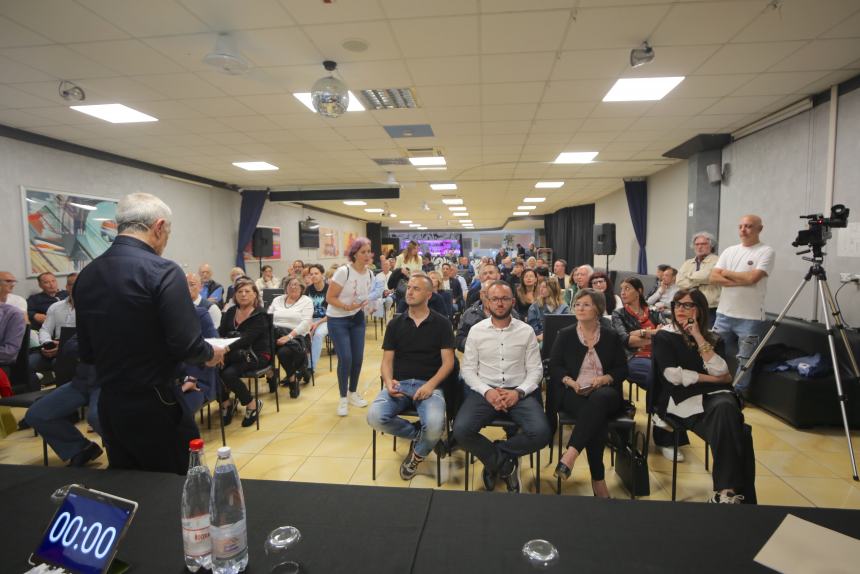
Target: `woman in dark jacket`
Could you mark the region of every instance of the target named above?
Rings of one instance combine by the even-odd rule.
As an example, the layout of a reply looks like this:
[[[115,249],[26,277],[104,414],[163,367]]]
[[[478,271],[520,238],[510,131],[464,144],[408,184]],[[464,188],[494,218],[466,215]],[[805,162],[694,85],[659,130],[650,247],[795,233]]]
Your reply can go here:
[[[732,378],[724,357],[724,345],[714,333],[699,328],[708,325],[708,301],[699,290],[680,290],[672,297],[672,323],[655,335],[653,342],[654,383],[648,397],[651,408],[661,415],[670,415],[682,425],[707,441],[714,453],[714,461],[712,470],[714,494],[707,501],[715,503],[755,503],[754,477],[755,469],[751,429],[745,425],[739,402],[731,386]]]
[[[550,362],[550,387],[548,391],[548,414],[554,427],[556,413],[561,410],[578,418],[565,451],[555,470],[555,476],[567,479],[579,454],[585,448],[592,479],[592,487],[595,497],[609,497],[604,475],[603,454],[608,433],[609,418],[618,412],[622,404],[622,383],[627,376],[627,363],[623,346],[614,330],[599,321],[606,309],[603,294],[588,288],[578,291],[574,298],[573,311],[577,318],[577,324],[560,331],[553,346]]]
[[[229,345],[221,375],[221,379],[225,387],[236,395],[238,402],[231,402],[227,396],[221,403],[224,409],[223,422],[225,426],[230,424],[239,402],[245,407],[245,415],[241,426],[248,427],[255,423],[260,414],[262,403],[261,399],[254,403],[253,396],[240,378],[244,373],[262,368],[270,363],[271,335],[267,318],[261,303],[260,293],[253,280],[241,278],[235,282],[234,303],[223,315],[219,329],[220,337],[240,339]]]

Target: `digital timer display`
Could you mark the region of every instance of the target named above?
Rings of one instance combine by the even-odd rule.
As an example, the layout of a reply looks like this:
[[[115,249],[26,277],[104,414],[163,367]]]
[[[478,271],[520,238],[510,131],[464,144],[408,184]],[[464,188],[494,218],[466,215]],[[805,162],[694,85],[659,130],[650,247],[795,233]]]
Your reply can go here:
[[[60,566],[69,571],[81,574],[99,574],[107,571],[116,549],[117,545],[136,509],[135,503],[73,486],[60,506],[33,556],[39,561]]]

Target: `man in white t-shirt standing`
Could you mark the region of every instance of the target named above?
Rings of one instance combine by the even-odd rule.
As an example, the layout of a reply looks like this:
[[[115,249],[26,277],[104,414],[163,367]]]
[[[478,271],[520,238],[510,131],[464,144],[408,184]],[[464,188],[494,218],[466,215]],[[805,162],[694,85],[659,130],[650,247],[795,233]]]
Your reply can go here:
[[[710,275],[710,283],[722,287],[714,329],[725,341],[727,354],[736,347],[739,368],[744,365],[757,346],[765,326],[764,303],[768,276],[772,273],[775,262],[775,253],[772,248],[760,242],[759,237],[763,227],[761,218],[755,215],[746,215],[741,218],[739,225],[740,244],[729,247],[723,251]],[[750,373],[746,373],[736,384],[737,391],[744,391],[749,385]]]

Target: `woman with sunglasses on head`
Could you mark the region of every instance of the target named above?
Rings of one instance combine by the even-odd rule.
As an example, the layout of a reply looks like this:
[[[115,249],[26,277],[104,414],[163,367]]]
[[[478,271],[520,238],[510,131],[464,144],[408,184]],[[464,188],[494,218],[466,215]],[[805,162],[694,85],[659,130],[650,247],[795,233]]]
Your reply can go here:
[[[653,356],[655,377],[648,401],[657,413],[671,416],[685,428],[691,430],[706,441],[713,451],[714,459],[712,472],[714,493],[707,501],[714,503],[755,503],[754,475],[755,467],[751,433],[746,426],[737,396],[731,386],[732,376],[724,359],[724,345],[717,335],[707,329],[709,311],[707,298],[697,290],[678,290],[671,303],[672,322],[653,337]]]
[[[590,276],[588,285],[593,289],[604,294],[606,302],[606,308],[604,316],[609,317],[616,308],[621,308],[623,303],[619,295],[614,294],[614,286],[609,276],[605,272],[599,271],[594,273]]]
[[[551,428],[556,426],[556,413],[562,411],[576,416],[576,422],[567,447],[554,472],[555,477],[569,479],[574,463],[585,448],[592,479],[592,488],[595,496],[606,498],[609,494],[604,475],[603,455],[608,434],[609,419],[618,412],[622,405],[622,384],[627,376],[627,363],[623,346],[618,336],[610,326],[600,321],[605,311],[603,294],[587,287],[575,293],[573,305],[578,324],[560,330],[553,346],[550,361],[550,383],[547,393],[547,412]]]

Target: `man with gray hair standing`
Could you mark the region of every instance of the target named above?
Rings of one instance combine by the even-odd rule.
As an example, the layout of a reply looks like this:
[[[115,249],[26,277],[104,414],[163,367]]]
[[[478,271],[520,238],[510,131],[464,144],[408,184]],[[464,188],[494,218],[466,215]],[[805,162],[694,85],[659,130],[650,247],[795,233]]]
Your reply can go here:
[[[721,286],[710,281],[710,274],[719,259],[715,253],[716,249],[716,238],[710,233],[703,230],[694,234],[692,238],[692,245],[694,253],[694,257],[685,261],[679,269],[676,280],[679,289],[698,289],[706,298],[708,302],[711,328],[716,317],[716,309],[719,302]]]
[[[212,367],[223,360],[224,349],[214,348],[204,341],[183,272],[177,264],[161,257],[169,239],[171,210],[162,200],[150,194],[134,193],[121,199],[116,208],[117,237],[110,248],[90,263],[80,274],[74,288],[80,357],[83,362],[94,365],[101,392],[98,407],[110,468],[185,473],[187,469],[189,440],[200,436],[174,377],[180,363],[203,363]]]

